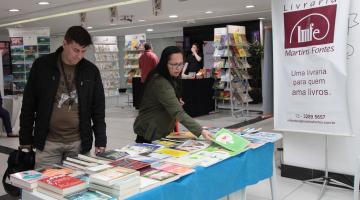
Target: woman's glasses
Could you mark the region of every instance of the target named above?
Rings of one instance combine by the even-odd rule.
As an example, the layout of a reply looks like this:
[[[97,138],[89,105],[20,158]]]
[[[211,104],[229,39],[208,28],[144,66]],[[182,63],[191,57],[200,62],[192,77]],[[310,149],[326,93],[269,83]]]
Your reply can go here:
[[[184,64],[182,63],[168,63],[169,66],[175,69],[182,69],[184,66]]]

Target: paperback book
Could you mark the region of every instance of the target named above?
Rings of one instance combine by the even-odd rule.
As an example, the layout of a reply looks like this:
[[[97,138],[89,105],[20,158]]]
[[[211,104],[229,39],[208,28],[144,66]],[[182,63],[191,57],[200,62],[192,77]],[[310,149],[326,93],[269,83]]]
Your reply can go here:
[[[212,140],[216,143],[225,148],[234,152],[241,152],[245,151],[250,142],[242,137],[234,134],[230,131],[226,129],[222,129],[217,132]]]

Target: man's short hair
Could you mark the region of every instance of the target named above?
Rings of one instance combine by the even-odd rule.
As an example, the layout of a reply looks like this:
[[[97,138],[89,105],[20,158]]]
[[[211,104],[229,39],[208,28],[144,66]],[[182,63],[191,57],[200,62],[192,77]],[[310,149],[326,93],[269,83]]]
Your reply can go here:
[[[151,43],[145,43],[144,46],[145,50],[149,50],[152,49]]]
[[[88,46],[92,44],[92,40],[90,35],[86,29],[85,29],[81,26],[71,26],[67,31],[64,38],[68,43],[75,42],[81,46],[84,47]]]

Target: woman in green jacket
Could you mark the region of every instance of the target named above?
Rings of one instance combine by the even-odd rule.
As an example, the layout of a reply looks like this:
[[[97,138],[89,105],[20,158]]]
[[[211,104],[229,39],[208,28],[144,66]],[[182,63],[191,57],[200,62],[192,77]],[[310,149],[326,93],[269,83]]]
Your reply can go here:
[[[203,135],[203,138],[210,139],[210,132],[202,129],[203,128],[182,109],[182,104],[176,82],[176,80],[181,74],[184,64],[182,51],[178,47],[170,46],[163,50],[160,60],[157,66],[149,75],[145,83],[142,99],[140,105],[139,114],[134,123],[134,132],[137,134],[136,143],[150,143],[155,140],[165,137],[171,132],[173,131],[177,120],[190,131],[197,136]]]

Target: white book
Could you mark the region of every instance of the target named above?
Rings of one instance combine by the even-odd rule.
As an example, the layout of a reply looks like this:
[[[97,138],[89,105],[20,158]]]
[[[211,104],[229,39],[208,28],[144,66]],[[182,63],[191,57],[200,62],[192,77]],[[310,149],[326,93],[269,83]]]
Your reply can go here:
[[[68,157],[65,159],[71,162],[86,166],[90,167],[100,165],[97,163],[84,161],[74,158]]]
[[[108,164],[103,164],[101,165],[96,166],[92,167],[89,167],[85,169],[85,172],[89,174],[92,174],[100,172],[113,167],[114,166],[112,166]]]
[[[140,191],[143,192],[149,190],[158,186],[161,185],[161,182],[156,180],[144,177],[140,177]]]
[[[88,162],[93,162],[101,164],[109,164],[110,162],[111,161],[107,161],[99,159],[98,159],[88,156],[80,154],[78,154],[78,158]]]

